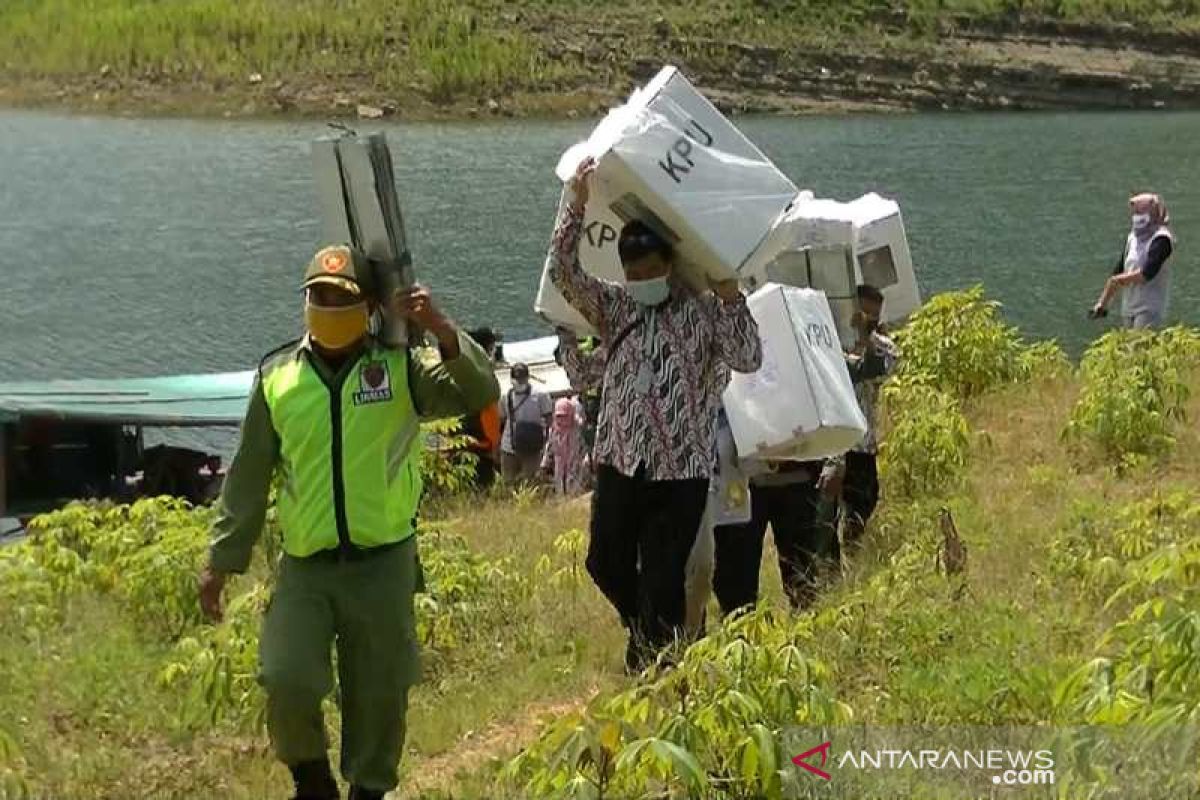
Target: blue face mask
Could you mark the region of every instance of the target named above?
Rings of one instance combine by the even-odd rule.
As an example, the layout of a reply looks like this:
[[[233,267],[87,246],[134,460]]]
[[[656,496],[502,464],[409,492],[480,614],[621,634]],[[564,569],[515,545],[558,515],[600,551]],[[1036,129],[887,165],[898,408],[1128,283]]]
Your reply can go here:
[[[630,294],[636,302],[643,306],[652,307],[660,305],[668,299],[670,291],[667,276],[639,281],[627,281],[626,287]]]

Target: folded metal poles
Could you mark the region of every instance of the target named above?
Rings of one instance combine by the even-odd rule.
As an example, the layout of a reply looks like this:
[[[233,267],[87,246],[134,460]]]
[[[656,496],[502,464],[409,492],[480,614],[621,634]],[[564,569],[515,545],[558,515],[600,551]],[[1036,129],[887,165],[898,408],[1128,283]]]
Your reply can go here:
[[[384,133],[377,133],[362,137],[348,131],[340,135],[321,138],[313,142],[312,151],[324,244],[347,243],[360,249],[371,261],[377,298],[384,307],[384,322],[381,337],[386,344],[396,347],[420,341],[419,331],[388,313],[386,300],[397,290],[412,286],[415,282],[411,256],[407,244],[390,151]]]

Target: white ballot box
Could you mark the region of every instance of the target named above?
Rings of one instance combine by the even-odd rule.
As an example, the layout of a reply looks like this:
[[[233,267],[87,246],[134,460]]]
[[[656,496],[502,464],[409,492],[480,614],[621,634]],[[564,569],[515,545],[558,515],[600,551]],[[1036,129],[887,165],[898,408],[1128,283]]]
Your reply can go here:
[[[736,279],[743,264],[756,249],[797,193],[796,187],[771,161],[686,80],[675,67],[664,67],[646,87],[635,91],[626,104],[610,112],[586,141],[569,149],[558,163],[557,176],[566,182],[585,156],[597,159],[593,202],[604,202],[621,222],[642,219],[674,245],[683,277],[698,290],[707,290],[709,280]]]
[[[602,199],[588,203],[579,246],[579,258],[583,268],[594,276],[620,284],[624,284],[624,276],[617,249],[617,237],[623,223]],[[551,282],[549,273],[553,255],[549,254],[545,263],[534,305],[535,313],[552,324],[565,326],[581,334],[599,335],[577,310],[571,307]],[[559,205],[559,215],[569,200],[569,192],[564,188]]]
[[[760,247],[746,264],[744,272],[745,284],[751,290],[772,283],[821,291],[829,305],[837,335],[843,347],[852,348],[857,336],[852,324],[854,314],[858,307],[857,294],[858,283],[855,260],[856,233],[853,222],[847,219],[839,219],[830,214],[803,214],[812,204],[833,201],[814,201],[810,193],[801,193],[796,202],[780,220]]]
[[[921,306],[921,298],[899,205],[894,201],[871,192],[848,204],[857,232],[856,252],[861,281],[880,289],[885,297],[883,321],[892,323],[904,320]]]
[[[740,458],[791,460],[815,460],[838,455],[856,445],[866,433],[867,423],[858,404],[827,302],[820,291],[768,283],[748,299],[763,342],[762,368],[751,374],[734,374],[722,398]]]
[[[844,302],[844,272],[835,262],[849,258],[854,286],[866,282],[884,293],[883,322],[901,322],[920,306],[920,295],[899,207],[895,202],[871,193],[849,203],[815,198],[809,193],[801,193],[743,268],[745,282],[751,289],[769,282],[821,289],[826,292],[843,342],[849,344],[846,327],[856,301]],[[812,282],[808,280],[808,270],[799,267],[799,263],[815,261],[825,264],[812,272]],[[841,249],[849,254],[834,255],[832,251]]]

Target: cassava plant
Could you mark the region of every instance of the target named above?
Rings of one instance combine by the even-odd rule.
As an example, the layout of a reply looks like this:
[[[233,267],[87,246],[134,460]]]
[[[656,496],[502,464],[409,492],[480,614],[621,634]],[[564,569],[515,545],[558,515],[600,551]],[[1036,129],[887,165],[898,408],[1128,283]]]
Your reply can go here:
[[[969,458],[970,444],[969,426],[958,402],[953,396],[931,384],[914,378],[907,373],[884,385],[883,400],[888,412],[890,427],[880,447],[881,469],[888,486],[906,497],[943,494],[958,486]]]
[[[811,632],[806,620],[793,621],[762,607],[728,622],[679,656],[677,664],[622,693],[597,699],[587,710],[553,722],[527,750],[507,765],[501,776],[505,786],[528,798],[622,798],[647,796],[648,787],[657,786],[662,796],[744,799],[785,797],[786,788],[796,777],[784,736],[789,727],[847,722],[851,710],[830,695],[828,668],[804,653]]]
[[[478,637],[491,635],[512,617],[514,604],[530,590],[530,581],[517,572],[509,560],[488,559],[472,551],[462,537],[444,533],[434,527],[423,527],[417,534],[425,580],[425,591],[416,598],[418,638],[424,650],[424,660],[429,671],[440,672],[456,650]]]
[[[26,546],[33,560],[55,576],[54,587],[61,594],[69,584],[114,594],[141,624],[172,639],[202,621],[195,594],[195,577],[202,565],[211,529],[212,513],[209,509],[193,509],[184,501],[165,497],[141,500],[129,505],[73,503],[61,510],[34,518]]]
[[[1018,374],[1021,380],[1029,382],[1039,382],[1065,379],[1072,374],[1074,367],[1061,346],[1054,340],[1037,342],[1025,348],[1018,357]]]
[[[230,599],[221,623],[203,628],[177,642],[159,677],[162,686],[180,690],[182,723],[187,726],[202,724],[211,725],[228,719],[241,728],[260,727],[265,720],[265,697],[257,682],[259,632],[270,589],[261,582]]]
[[[1112,330],[1091,346],[1085,354],[1081,364],[1082,389],[1064,432],[1064,439],[1078,448],[1092,446],[1109,459],[1118,459],[1128,454],[1158,456],[1170,451],[1175,445],[1175,425],[1184,419],[1185,405],[1189,396],[1188,378],[1195,366],[1200,349],[1194,332],[1175,329],[1158,334],[1148,331]]]
[[[422,472],[427,492],[435,498],[461,493],[474,485],[477,456],[468,449],[471,439],[463,433],[460,420],[451,419],[422,423],[422,431],[426,444],[422,457]]]
[[[896,335],[902,354],[901,373],[916,382],[926,384],[960,400],[973,398],[997,386],[1023,378],[1022,357],[1024,346],[1016,329],[1004,323],[1000,315],[1000,304],[986,299],[981,285],[965,291],[939,294],[930,299]]]
[[[1100,639],[1095,656],[1060,683],[1055,698],[1063,720],[1134,730],[1141,743],[1181,742],[1194,735],[1195,724],[1200,721],[1200,669],[1200,505],[1194,492],[1180,491],[1123,507],[1111,535],[1104,537],[1102,548],[1118,566],[1122,581],[1109,598],[1104,610],[1119,613],[1119,621],[1109,627]],[[1194,789],[1197,773],[1193,755],[1182,761],[1172,775]],[[1173,787],[1161,786],[1159,796],[1186,796]]]

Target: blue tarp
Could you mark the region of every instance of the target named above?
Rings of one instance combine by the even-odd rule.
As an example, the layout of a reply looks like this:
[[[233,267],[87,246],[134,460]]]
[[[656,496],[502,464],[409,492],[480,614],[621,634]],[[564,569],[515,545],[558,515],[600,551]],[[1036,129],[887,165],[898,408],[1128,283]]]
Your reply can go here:
[[[243,419],[255,372],[251,371],[132,379],[87,379],[0,383],[0,422],[11,422],[23,418],[40,418],[159,427],[193,427],[238,426]],[[558,342],[556,336],[505,344],[505,355],[509,364],[522,361],[530,365],[533,380],[542,390],[557,394],[570,391],[564,372],[553,363],[553,351]],[[508,388],[508,366],[501,366],[497,373],[504,391]]]
[[[255,371],[133,379],[94,380],[90,379],[0,383],[0,421],[10,422],[22,418],[42,418],[148,426],[237,426],[244,416]]]

